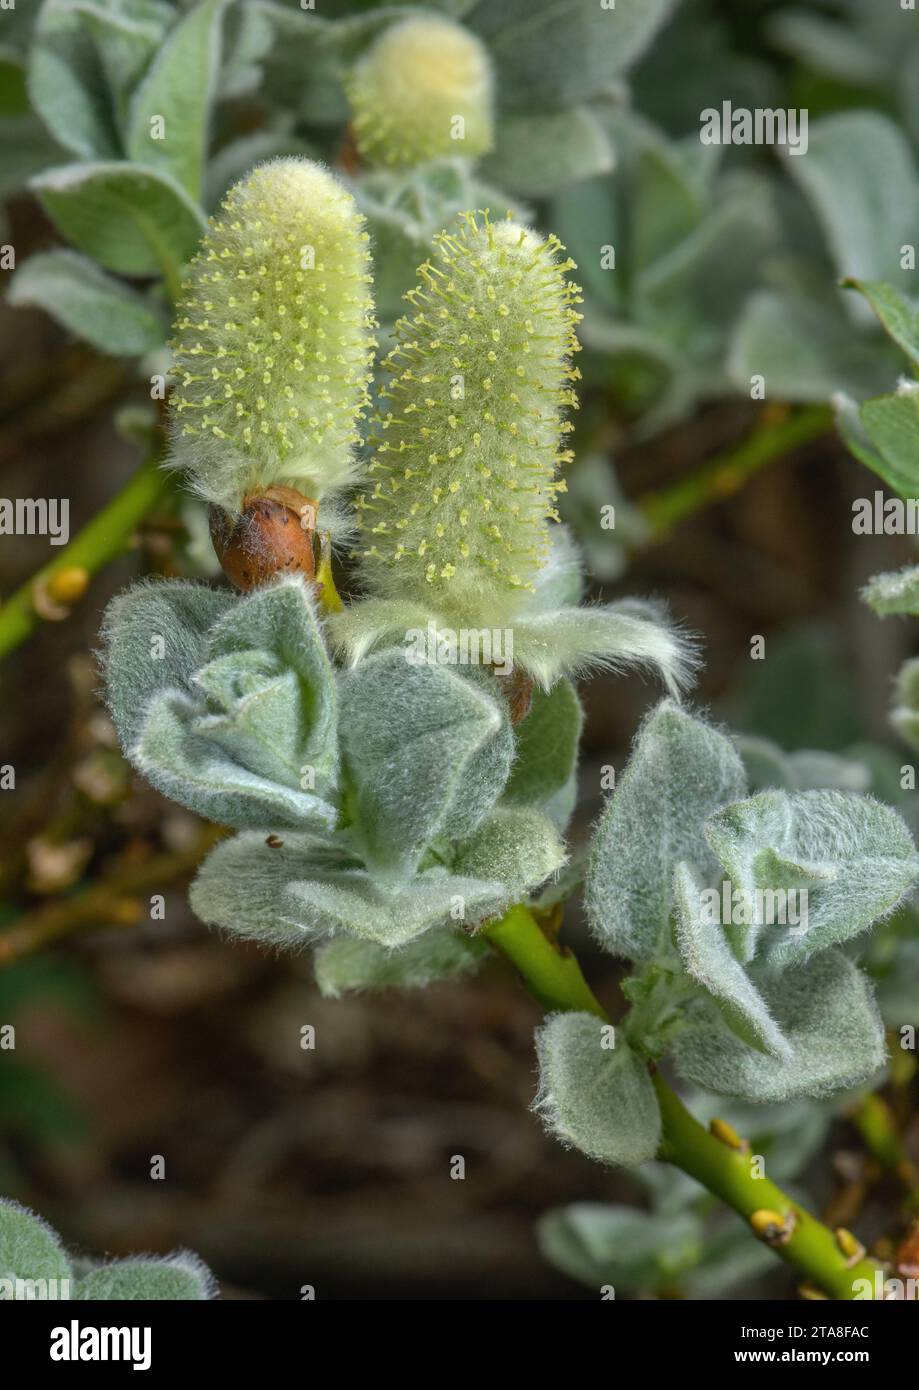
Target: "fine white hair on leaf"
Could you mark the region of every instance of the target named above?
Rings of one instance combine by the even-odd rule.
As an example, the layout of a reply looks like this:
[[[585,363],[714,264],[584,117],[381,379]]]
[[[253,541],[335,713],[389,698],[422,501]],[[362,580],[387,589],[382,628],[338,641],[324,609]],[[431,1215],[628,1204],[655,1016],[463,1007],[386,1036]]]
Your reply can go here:
[[[545,690],[562,674],[579,675],[598,668],[618,672],[637,667],[654,672],[662,679],[670,694],[675,697],[690,685],[699,660],[693,639],[667,621],[658,605],[628,600],[618,604],[561,609],[521,618],[514,624],[514,663],[534,677]]]
[[[654,1157],[660,1142],[661,1115],[646,1064],[613,1029],[600,1018],[584,1012],[551,1014],[534,1035],[539,1067],[539,1087],[533,1106],[548,1130],[565,1146],[577,1148],[596,1161],[633,1167]]]

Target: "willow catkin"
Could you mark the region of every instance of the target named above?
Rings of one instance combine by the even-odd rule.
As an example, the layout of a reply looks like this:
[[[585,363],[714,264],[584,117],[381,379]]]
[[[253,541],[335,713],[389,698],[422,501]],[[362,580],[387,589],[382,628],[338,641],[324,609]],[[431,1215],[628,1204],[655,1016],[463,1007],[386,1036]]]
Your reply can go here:
[[[441,156],[457,155],[474,159],[491,149],[493,141],[493,84],[490,58],[483,44],[474,34],[445,17],[417,15],[391,25],[380,35],[347,75],[346,86],[352,113],[351,125],[358,151],[368,162],[396,167],[416,165]]]
[[[368,234],[353,198],[327,170],[303,158],[283,158],[259,166],[230,190],[189,267],[177,313],[173,340],[175,385],[170,404],[172,465],[186,470],[197,493],[231,513],[239,513],[244,497],[275,485],[294,487],[316,500],[353,480],[357,420],[365,406],[374,345]]]
[[[484,592],[527,590],[548,549],[548,519],[555,518],[554,499],[565,485],[557,479],[557,467],[571,456],[561,445],[570,426],[564,419],[564,408],[578,404],[570,383],[580,376],[570,357],[578,348],[576,335],[578,288],[565,277],[574,262],[558,258],[564,249],[556,237],[544,238],[509,221],[493,224],[486,214],[465,213],[457,230],[435,237],[432,259],[418,269],[422,283],[407,295],[415,313],[396,324],[397,345],[383,364],[391,374],[375,433],[374,482],[357,501],[365,545],[363,562],[368,588],[375,594],[465,602]]]

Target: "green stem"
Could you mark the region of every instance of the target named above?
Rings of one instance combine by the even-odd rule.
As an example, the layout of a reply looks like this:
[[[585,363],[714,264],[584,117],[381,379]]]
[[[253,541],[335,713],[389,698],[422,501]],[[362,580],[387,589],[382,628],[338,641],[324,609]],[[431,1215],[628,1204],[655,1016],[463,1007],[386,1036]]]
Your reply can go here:
[[[660,538],[672,527],[708,504],[734,494],[757,472],[773,461],[828,432],[832,426],[832,412],[825,406],[812,406],[793,411],[783,418],[762,424],[737,446],[722,452],[697,471],[662,491],[646,493],[636,500],[651,525],[651,540]]]
[[[495,946],[514,964],[531,994],[546,1011],[586,1011],[604,1019],[608,1016],[585,980],[576,957],[566,948],[560,948],[545,935],[526,906],[519,904],[510,908],[503,917],[485,924],[485,933]]]
[[[46,586],[60,572],[67,569],[82,570],[90,577],[117,555],[128,548],[132,533],[171,486],[170,476],[162,469],[158,458],[152,458],[142,465],[127,484],[83,529],[74,540],[0,606],[0,658],[4,657],[26,640],[41,620],[35,606],[36,586]]]
[[[850,1120],[861,1136],[867,1149],[883,1168],[895,1174],[906,1190],[912,1205],[919,1205],[919,1176],[910,1158],[889,1106],[882,1096],[870,1092],[862,1098],[849,1115]]]
[[[840,1247],[836,1234],[788,1197],[774,1182],[752,1176],[750,1155],[704,1129],[655,1070],[653,1080],[661,1108],[663,1135],[659,1156],[690,1175],[733,1208],[749,1224],[754,1214],[774,1212],[789,1229],[782,1243],[770,1235],[768,1242],[778,1254],[833,1299],[856,1299],[855,1280],[868,1280],[862,1287],[875,1297],[877,1275],[883,1276],[882,1266],[864,1255],[852,1260]],[[584,1010],[603,1018],[609,1017],[590,989],[573,954],[548,939],[527,907],[517,904],[500,919],[485,925],[484,932],[495,946],[514,964],[532,995],[547,1011]]]

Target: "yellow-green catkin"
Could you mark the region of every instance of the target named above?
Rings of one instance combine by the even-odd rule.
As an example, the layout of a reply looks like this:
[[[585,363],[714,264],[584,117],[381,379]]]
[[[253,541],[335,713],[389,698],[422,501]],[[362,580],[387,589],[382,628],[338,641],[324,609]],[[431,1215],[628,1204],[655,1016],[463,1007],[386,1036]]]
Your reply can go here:
[[[493,142],[493,84],[490,58],[482,42],[469,31],[445,17],[420,15],[397,22],[383,32],[349,73],[346,85],[352,113],[352,128],[358,151],[368,162],[395,167],[414,166],[448,154],[475,159],[491,149]]]
[[[174,388],[170,405],[172,465],[186,470],[198,494],[232,513],[239,513],[243,497],[277,484],[292,487],[318,500],[355,479],[356,423],[365,406],[375,343],[368,236],[353,198],[324,167],[302,158],[283,158],[260,165],[229,191],[187,272],[174,329]]]
[[[358,499],[366,586],[376,594],[462,605],[490,595],[528,589],[547,552],[556,494],[565,489],[556,472],[571,456],[562,444],[570,426],[563,413],[578,402],[571,384],[580,375],[570,358],[579,347],[575,332],[580,289],[565,276],[574,265],[555,236],[545,238],[510,221],[491,223],[487,213],[464,213],[456,229],[435,237],[432,259],[419,268],[420,284],[406,296],[414,312],[396,323],[397,344],[383,364],[391,374],[375,421],[373,483]]]

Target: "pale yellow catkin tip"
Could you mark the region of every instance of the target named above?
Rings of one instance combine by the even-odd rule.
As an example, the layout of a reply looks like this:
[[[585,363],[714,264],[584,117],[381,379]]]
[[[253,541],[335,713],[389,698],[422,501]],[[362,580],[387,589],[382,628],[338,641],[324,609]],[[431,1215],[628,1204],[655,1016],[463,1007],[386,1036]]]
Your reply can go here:
[[[452,155],[475,159],[491,149],[493,142],[493,82],[490,58],[480,39],[460,25],[442,16],[417,15],[395,23],[382,33],[352,69],[345,82],[352,112],[352,129],[359,154],[371,163],[405,167]]]

